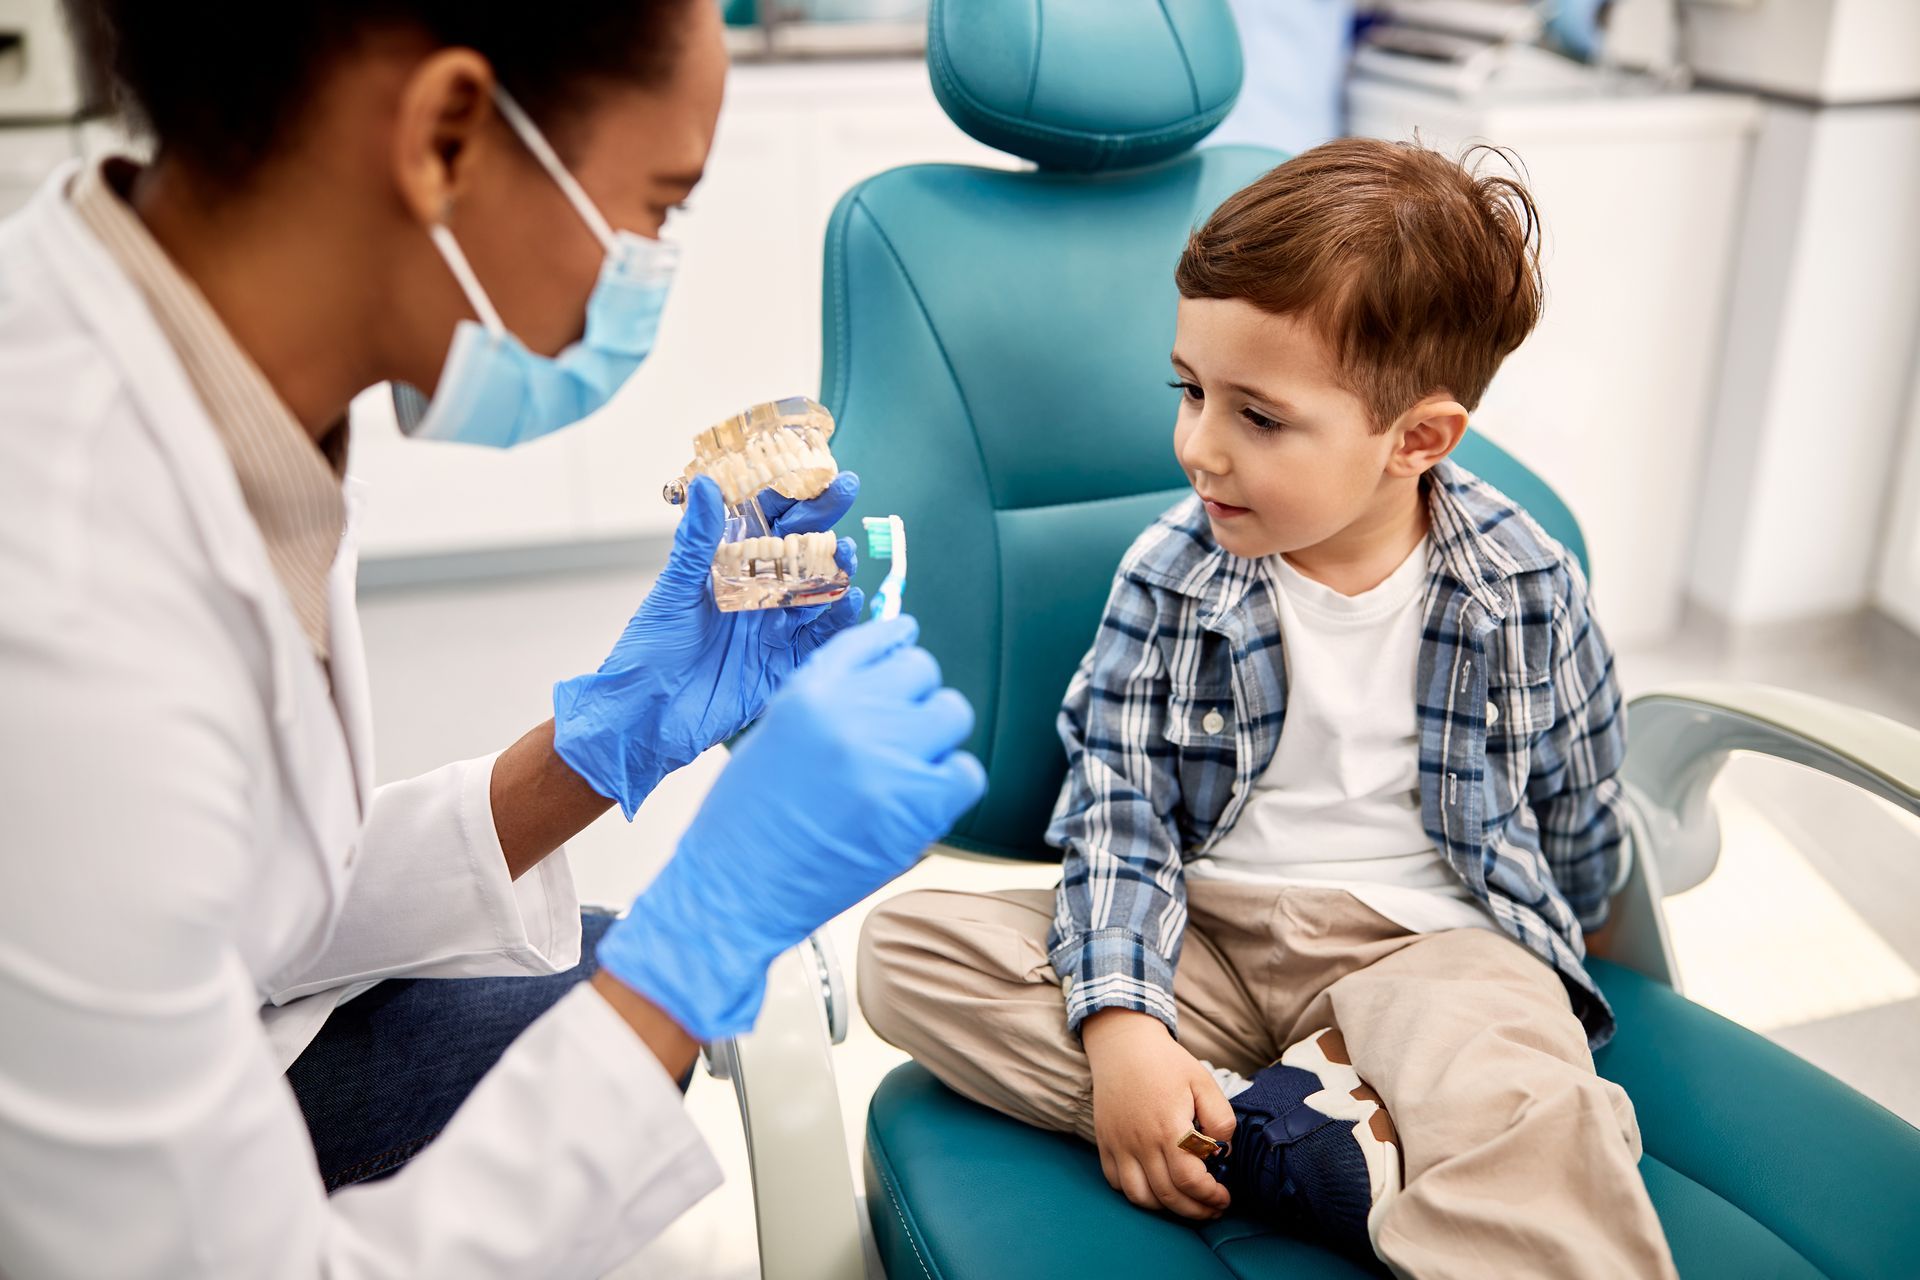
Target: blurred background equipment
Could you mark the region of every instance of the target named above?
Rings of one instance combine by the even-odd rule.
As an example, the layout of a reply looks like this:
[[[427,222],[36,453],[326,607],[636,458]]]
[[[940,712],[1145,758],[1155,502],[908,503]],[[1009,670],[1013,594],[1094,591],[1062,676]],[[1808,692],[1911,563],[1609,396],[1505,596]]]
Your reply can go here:
[[[0,0],[0,217],[22,205],[54,166],[82,152],[82,121],[88,102],[59,0]]]
[[[1248,72],[1237,104],[1204,145],[1253,144],[1296,153],[1345,133],[1344,82],[1353,44],[1356,15],[1354,0],[1231,0]]]

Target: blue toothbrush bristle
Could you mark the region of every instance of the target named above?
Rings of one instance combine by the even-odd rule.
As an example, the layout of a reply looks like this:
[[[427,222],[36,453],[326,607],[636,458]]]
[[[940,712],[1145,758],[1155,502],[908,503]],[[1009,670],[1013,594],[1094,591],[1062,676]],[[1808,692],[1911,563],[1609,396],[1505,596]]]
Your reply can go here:
[[[891,558],[893,547],[892,522],[886,517],[865,517],[862,522],[866,532],[868,553],[874,559],[885,560]]]

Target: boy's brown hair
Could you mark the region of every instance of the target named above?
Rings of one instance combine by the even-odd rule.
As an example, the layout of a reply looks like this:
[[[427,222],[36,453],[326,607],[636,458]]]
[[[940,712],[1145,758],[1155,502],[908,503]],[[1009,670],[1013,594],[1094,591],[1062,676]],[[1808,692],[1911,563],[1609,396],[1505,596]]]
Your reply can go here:
[[[1472,411],[1504,358],[1520,345],[1538,321],[1543,295],[1537,211],[1522,182],[1504,175],[1482,175],[1422,145],[1349,138],[1325,143],[1274,168],[1222,204],[1188,242],[1175,272],[1179,293],[1187,298],[1243,299],[1267,312],[1308,318],[1335,352],[1345,384],[1365,402],[1379,431],[1426,395],[1444,392]]]

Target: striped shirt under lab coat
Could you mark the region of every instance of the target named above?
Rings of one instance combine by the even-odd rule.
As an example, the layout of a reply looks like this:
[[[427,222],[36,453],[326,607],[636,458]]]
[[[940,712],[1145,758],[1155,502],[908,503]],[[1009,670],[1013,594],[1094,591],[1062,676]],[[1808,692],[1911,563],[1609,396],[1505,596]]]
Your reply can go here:
[[[1174,1028],[1173,978],[1186,922],[1184,863],[1206,853],[1232,827],[1279,744],[1287,688],[1275,583],[1268,562],[1232,556],[1216,546],[1196,496],[1170,509],[1137,540],[1122,562],[1096,639],[1069,687],[1059,723],[1070,767],[1046,838],[1066,854],[1050,948],[1074,1027],[1095,1010],[1116,1006],[1150,1013]],[[1416,681],[1422,826],[1499,927],[1558,971],[1595,1048],[1611,1036],[1614,1016],[1583,967],[1585,929],[1600,925],[1625,852],[1625,825],[1617,774],[1625,750],[1624,717],[1610,650],[1590,615],[1586,582],[1575,559],[1500,492],[1448,461],[1435,470],[1427,486],[1432,548]]]

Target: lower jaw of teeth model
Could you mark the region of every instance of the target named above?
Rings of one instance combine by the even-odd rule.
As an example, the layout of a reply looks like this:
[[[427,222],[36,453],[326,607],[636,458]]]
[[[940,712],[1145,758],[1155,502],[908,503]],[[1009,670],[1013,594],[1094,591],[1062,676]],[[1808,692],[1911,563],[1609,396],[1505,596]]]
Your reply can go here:
[[[696,476],[707,475],[719,487],[726,512],[725,534],[711,567],[715,601],[723,612],[824,604],[847,594],[850,579],[834,558],[838,539],[828,532],[776,536],[757,498],[767,488],[801,501],[820,495],[838,474],[827,444],[835,425],[826,408],[804,396],[755,405],[701,433],[694,440],[695,457],[679,478],[668,483],[663,494],[669,503],[684,503],[688,486]]]

